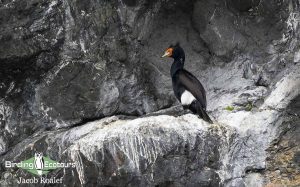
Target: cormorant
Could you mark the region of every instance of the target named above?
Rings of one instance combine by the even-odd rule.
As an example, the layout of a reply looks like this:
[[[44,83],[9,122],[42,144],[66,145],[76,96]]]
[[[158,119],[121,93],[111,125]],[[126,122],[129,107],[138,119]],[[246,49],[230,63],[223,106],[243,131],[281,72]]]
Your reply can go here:
[[[166,50],[162,57],[170,57],[174,59],[174,61],[171,67],[170,73],[171,73],[173,89],[176,97],[181,103],[185,109],[189,109],[195,114],[197,113],[202,119],[210,123],[214,123],[212,121],[206,112],[206,108],[207,104],[206,99],[206,93],[204,88],[198,79],[188,71],[184,69],[185,55],[184,50],[180,46],[178,42],[176,45],[170,45]]]

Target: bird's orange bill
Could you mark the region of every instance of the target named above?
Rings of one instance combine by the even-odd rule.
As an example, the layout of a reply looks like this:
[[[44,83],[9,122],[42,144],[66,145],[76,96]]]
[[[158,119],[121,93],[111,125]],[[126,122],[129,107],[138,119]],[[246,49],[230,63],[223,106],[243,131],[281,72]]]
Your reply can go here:
[[[168,57],[172,56],[173,50],[173,48],[168,48],[165,52],[163,56],[161,57]]]

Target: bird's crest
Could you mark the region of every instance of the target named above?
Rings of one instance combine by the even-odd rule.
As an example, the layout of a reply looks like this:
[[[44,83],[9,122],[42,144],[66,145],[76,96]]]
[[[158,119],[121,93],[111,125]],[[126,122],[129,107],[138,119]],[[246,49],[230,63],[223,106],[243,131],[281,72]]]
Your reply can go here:
[[[177,41],[175,45],[171,44],[168,48],[180,47],[180,43],[178,42]]]

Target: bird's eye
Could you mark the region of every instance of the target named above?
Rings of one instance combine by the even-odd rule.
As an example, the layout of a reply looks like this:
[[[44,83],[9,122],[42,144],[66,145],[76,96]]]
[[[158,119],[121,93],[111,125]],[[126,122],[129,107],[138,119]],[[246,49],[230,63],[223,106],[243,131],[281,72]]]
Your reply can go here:
[[[173,50],[173,48],[168,48],[167,51],[169,55],[167,56],[172,56]]]
[[[171,57],[173,54],[173,48],[167,48],[163,56],[161,57]]]

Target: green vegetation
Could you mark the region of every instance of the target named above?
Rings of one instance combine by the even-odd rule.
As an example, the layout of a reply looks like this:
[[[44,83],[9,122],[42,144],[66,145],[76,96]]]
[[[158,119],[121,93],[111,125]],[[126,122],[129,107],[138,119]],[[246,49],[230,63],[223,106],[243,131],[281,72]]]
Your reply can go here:
[[[253,104],[252,103],[248,103],[245,107],[246,112],[247,111],[251,111],[253,108]]]
[[[224,109],[228,111],[233,111],[234,109],[234,107],[232,106],[228,106]]]

